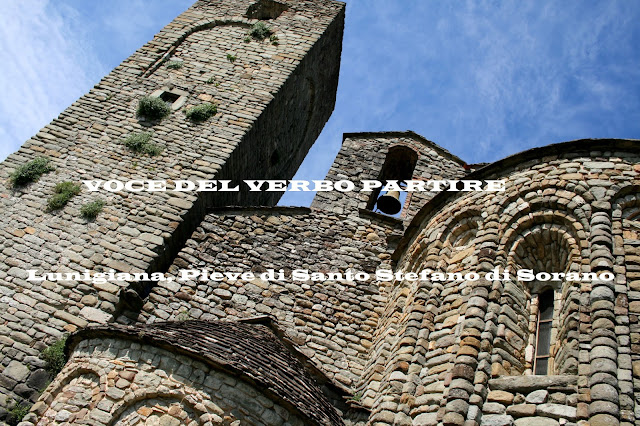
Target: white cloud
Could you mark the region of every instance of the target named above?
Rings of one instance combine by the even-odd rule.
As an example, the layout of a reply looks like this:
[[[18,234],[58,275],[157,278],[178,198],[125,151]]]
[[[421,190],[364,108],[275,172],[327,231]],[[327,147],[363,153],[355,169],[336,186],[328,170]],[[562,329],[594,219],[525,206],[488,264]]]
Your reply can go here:
[[[375,0],[348,0],[339,91],[336,110],[320,139],[332,154],[338,152],[341,132],[392,130],[414,130],[470,162],[490,162],[529,148],[569,140],[592,137],[638,137],[637,116],[640,110],[640,61],[637,25],[640,9],[636,3],[620,1],[590,3],[590,8],[577,1],[483,2],[453,2],[405,0],[398,2]],[[311,154],[300,169],[321,171]]]
[[[22,143],[33,135],[92,86],[102,72],[97,59],[85,41],[74,31],[70,31],[70,24],[75,18],[72,8],[64,8],[64,17],[60,8],[51,8],[48,0],[10,0],[3,3],[3,12],[0,16],[0,61],[3,65],[0,76],[0,133],[2,140],[0,147],[0,159],[17,150]]]
[[[637,23],[640,19],[639,3],[612,0],[592,3],[587,7],[578,1],[482,2],[450,2],[415,0],[348,0],[340,82],[335,112],[300,171],[298,178],[322,179],[340,146],[342,132],[412,129],[470,162],[494,161],[518,151],[555,142],[586,137],[638,137],[640,105],[640,61]],[[189,5],[193,0],[115,0],[83,3],[66,0],[5,0],[0,18],[0,94],[0,159],[4,158],[98,81],[109,69],[152,37],[159,29]],[[68,5],[75,4],[82,14]]]

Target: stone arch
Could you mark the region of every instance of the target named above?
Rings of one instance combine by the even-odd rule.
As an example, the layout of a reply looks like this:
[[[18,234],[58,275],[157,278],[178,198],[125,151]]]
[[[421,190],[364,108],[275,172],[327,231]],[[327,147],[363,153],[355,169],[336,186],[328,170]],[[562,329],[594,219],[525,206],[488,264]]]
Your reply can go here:
[[[450,255],[452,249],[471,242],[482,228],[481,212],[472,208],[463,208],[458,214],[447,218],[442,209],[439,214],[432,218],[405,253],[407,253],[399,263],[408,262],[407,270],[415,272],[425,268],[437,269],[438,264],[437,260],[441,257],[445,251]]]
[[[555,362],[555,372],[562,374],[577,374],[578,356],[578,344],[577,335],[579,328],[580,285],[568,280],[558,282],[531,283],[523,282],[512,276],[504,285],[504,290],[498,304],[501,306],[494,355],[499,355],[503,363],[499,371],[503,370],[507,361],[512,369],[505,369],[508,374],[515,375],[532,372],[531,352],[535,344],[530,326],[532,311],[532,295],[547,288],[553,288],[557,292],[555,306],[557,310],[557,317],[554,321],[555,343],[552,348],[552,358]],[[580,245],[574,232],[564,224],[553,223],[553,218],[543,214],[523,221],[512,239],[508,238],[507,268],[514,273],[521,269],[529,269],[535,272],[580,272],[582,263]],[[537,217],[542,217],[544,222],[536,223]]]
[[[64,421],[71,423],[80,423],[84,421],[102,398],[104,394],[105,378],[101,376],[94,369],[83,366],[72,370],[69,374],[60,373],[64,375],[55,381],[52,388],[43,395],[48,407],[42,417],[42,421],[52,420],[55,416],[56,420],[65,419]],[[74,402],[68,408],[64,403],[71,399]]]
[[[503,269],[507,266],[511,247],[520,234],[535,226],[542,225],[563,224],[580,246],[580,255],[587,258],[580,261],[588,266],[588,244],[584,230],[589,228],[588,217],[591,208],[581,196],[583,191],[570,192],[542,182],[529,185],[526,190],[494,195],[495,201],[489,200],[486,194],[475,197],[476,206],[482,203],[488,207],[483,212],[483,228],[478,237],[483,241],[482,248],[477,253],[477,264],[483,272],[488,273],[487,265],[491,265],[491,269],[497,266]],[[444,391],[442,402],[446,419],[477,419],[477,414],[482,406],[482,401],[470,402],[470,389],[480,392],[486,392],[490,376],[504,374],[494,367],[502,365],[502,355],[510,353],[500,348],[494,349],[500,322],[498,318],[505,307],[501,300],[505,292],[505,283],[501,280],[487,278],[475,282],[469,295],[461,336],[461,345],[452,368],[449,387]]]
[[[206,423],[201,420],[202,414],[209,414],[209,422],[214,425],[222,425],[222,419],[216,413],[207,413],[196,408],[196,403],[190,400],[189,395],[176,391],[171,392],[149,392],[135,393],[116,405],[115,409],[112,410],[111,419],[107,425],[112,426],[118,425],[127,426],[153,424],[153,416],[160,418],[168,425],[201,425]],[[144,423],[139,423],[140,419]],[[219,413],[223,412],[220,408]]]
[[[430,295],[430,303],[424,321],[428,324],[430,333],[415,346],[412,360],[417,366],[426,358],[436,359],[444,365],[455,363],[456,354],[451,348],[460,346],[464,338],[463,333],[467,311],[467,299],[473,295],[473,284],[469,282],[447,284],[435,282]],[[468,203],[468,197],[475,198],[471,194],[458,200],[456,204],[443,211],[437,220],[441,220],[444,226],[439,231],[437,242],[438,253],[428,264],[432,269],[445,272],[476,272],[474,267],[470,269],[469,260],[479,256],[479,249],[474,242],[485,233],[486,220],[475,202]],[[410,413],[413,422],[419,424],[436,422],[447,399],[449,378],[448,374],[444,377],[436,371],[418,380],[421,391],[406,387],[405,392],[412,395]],[[455,294],[453,304],[446,292],[450,292],[453,287],[458,288],[451,294]],[[449,211],[459,211],[455,215],[446,217]],[[438,346],[444,338],[446,347]],[[428,265],[424,264],[414,269],[420,270]],[[435,324],[441,324],[439,329]]]
[[[502,232],[495,262],[515,274],[518,269],[531,269],[535,272],[582,272],[583,266],[589,268],[588,243],[584,230],[588,225],[560,207],[568,204],[547,202],[543,199],[531,200],[524,208],[510,209],[517,212],[512,217],[505,215],[504,221],[510,225]],[[492,375],[531,373],[532,330],[530,330],[532,293],[543,288],[534,289],[529,283],[522,282],[513,277],[500,284],[499,299],[491,302],[493,310],[498,310],[496,343],[492,351]],[[558,298],[556,304],[559,314],[555,323],[557,336],[555,348],[556,372],[566,374],[577,374],[578,356],[578,342],[575,338],[579,328],[581,286],[565,280],[556,290]],[[565,200],[570,198],[566,190]]]
[[[486,265],[491,265],[491,270],[498,265],[503,271],[509,261],[510,248],[519,235],[536,226],[558,224],[569,230],[574,240],[579,242],[581,256],[587,256],[578,263],[586,263],[588,268],[588,242],[584,241],[584,229],[589,227],[587,219],[590,208],[580,196],[568,191],[561,192],[559,196],[552,198],[557,191],[552,185],[534,184],[532,190],[497,195],[497,201],[489,201],[486,196],[476,198],[478,204],[483,202],[488,206],[483,212],[483,229],[479,237],[483,242],[482,247],[477,253],[477,264],[483,272],[487,273]],[[469,391],[484,392],[488,390],[488,381],[491,376],[505,374],[494,367],[502,365],[502,355],[510,353],[501,348],[494,348],[500,323],[498,315],[505,315],[504,306],[501,300],[505,292],[505,281],[484,277],[475,283],[468,298],[463,327],[461,333],[461,345],[451,370],[450,385],[444,392],[442,400],[444,419],[477,419],[478,412],[482,410],[482,401],[471,402]]]
[[[612,217],[614,220],[622,218],[622,219],[626,219],[630,218],[634,220],[640,215],[640,185],[631,185],[621,189],[612,199],[611,205]]]
[[[474,245],[474,241],[483,228],[482,216],[480,211],[473,209],[466,209],[453,217],[446,223],[446,227],[442,235],[442,249],[440,256],[450,265],[454,265],[464,259],[465,254],[472,254],[475,250]]]
[[[245,30],[249,30],[256,20],[238,16],[225,19],[213,19],[205,20],[195,23],[184,29],[180,36],[175,38],[168,43],[168,47],[145,69],[138,74],[143,78],[148,78],[154,74],[164,63],[172,59],[176,54],[181,45],[192,36],[200,32],[211,30],[217,30],[226,27],[238,27]],[[281,32],[276,30],[278,41],[278,45],[282,46],[287,43],[288,36],[287,32]],[[242,35],[239,35],[238,42],[236,46],[241,47],[245,44],[243,40],[246,35],[246,31],[243,31]]]
[[[45,392],[52,396],[46,400],[48,402],[62,391],[71,381],[80,376],[85,375],[94,375],[100,389],[100,392],[104,392],[106,385],[106,377],[101,376],[100,371],[92,365],[87,363],[80,366],[67,366],[60,372],[49,386]]]
[[[475,238],[480,227],[480,212],[466,212],[466,215],[461,215],[460,221],[451,229],[450,234],[447,239],[451,246],[456,247],[460,247],[465,246]]]
[[[224,26],[242,26],[248,28],[251,26],[250,21],[245,18],[238,17],[226,20],[222,19],[205,20],[195,23],[184,29],[183,33],[170,43],[169,47],[161,54],[157,58],[152,64],[140,73],[140,76],[146,78],[153,74],[162,64],[170,59],[174,54],[177,48],[191,35],[198,32]]]
[[[400,408],[414,421],[422,421],[427,416],[435,415],[441,404],[444,381],[435,378],[439,373],[427,374],[428,368],[422,368],[426,357],[437,359],[444,357],[452,358],[454,354],[433,346],[430,337],[436,327],[438,315],[447,315],[451,312],[460,314],[463,307],[462,299],[453,307],[443,309],[441,294],[447,283],[418,281],[413,283],[399,281],[395,287],[396,296],[391,298],[386,314],[396,313],[394,324],[388,324],[380,331],[388,349],[383,359],[377,358],[376,371],[383,371],[385,379],[379,385],[380,390],[371,420],[375,421],[383,410],[378,408],[386,392],[398,395]],[[446,271],[453,268],[476,250],[473,242],[483,228],[482,217],[478,209],[457,205],[439,209],[430,219],[423,221],[422,231],[407,249],[397,269],[406,272],[419,272],[426,269]],[[389,343],[388,327],[393,327],[395,338]],[[447,333],[447,337],[459,338],[455,333]],[[457,329],[462,324],[458,321],[452,326]],[[450,211],[458,211],[454,216],[450,215]],[[446,321],[443,327],[451,327]],[[450,362],[442,359],[442,364]],[[387,315],[387,324],[391,319]]]
[[[564,216],[569,221],[575,223],[571,226],[579,230],[589,230],[589,224],[587,216],[591,212],[591,208],[583,196],[586,191],[580,191],[576,186],[576,192],[571,192],[553,185],[533,184],[525,191],[512,194],[504,199],[502,203],[495,208],[499,213],[499,238],[501,247],[507,247],[508,235],[514,233],[521,225],[523,218],[538,212],[546,211],[550,215]]]

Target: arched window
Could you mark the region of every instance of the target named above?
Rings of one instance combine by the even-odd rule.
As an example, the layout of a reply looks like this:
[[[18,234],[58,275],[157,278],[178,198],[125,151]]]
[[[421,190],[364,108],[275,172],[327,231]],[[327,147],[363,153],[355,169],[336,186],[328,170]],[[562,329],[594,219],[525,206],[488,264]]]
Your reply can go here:
[[[381,170],[378,180],[386,184],[387,181],[394,180],[398,182],[402,186],[404,181],[411,180],[418,158],[417,152],[406,146],[397,145],[390,148],[388,152]],[[374,210],[378,202],[379,198],[386,194],[381,194],[380,187],[372,193],[367,205],[367,209]],[[400,211],[406,193],[402,192],[400,194],[396,194],[400,203]],[[387,214],[394,215],[396,214],[379,209]]]
[[[554,291],[549,288],[538,295],[538,311],[536,324],[535,349],[535,354],[534,371],[536,375],[544,375],[549,374],[549,362],[552,334],[554,312]]]
[[[566,274],[570,272],[578,273],[582,263],[578,239],[571,234],[573,226],[548,223],[532,225],[535,217],[524,220],[520,237],[514,239],[508,268],[513,271],[529,270],[537,278],[526,280],[518,280],[512,284],[506,281],[501,310],[505,315],[502,319],[504,338],[498,334],[496,339],[503,339],[498,344],[498,348],[506,353],[504,357],[498,354],[500,361],[510,375],[578,375],[579,340],[576,332],[580,323],[579,304],[574,302],[579,298],[580,284],[562,276],[553,277],[552,273]],[[562,218],[542,218],[538,220],[551,222]]]

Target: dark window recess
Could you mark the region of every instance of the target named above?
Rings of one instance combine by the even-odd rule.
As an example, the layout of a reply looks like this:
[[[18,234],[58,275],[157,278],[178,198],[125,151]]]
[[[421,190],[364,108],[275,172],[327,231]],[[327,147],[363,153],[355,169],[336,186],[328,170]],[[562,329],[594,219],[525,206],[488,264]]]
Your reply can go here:
[[[280,14],[288,9],[288,6],[285,4],[277,1],[271,0],[259,0],[259,1],[251,5],[248,9],[245,16],[251,19],[267,20],[274,19],[280,16]]]
[[[172,104],[180,98],[180,95],[170,92],[165,91],[160,95],[160,99],[164,101],[169,104]]]
[[[390,180],[397,180],[401,188],[404,181],[412,179],[413,174],[418,158],[418,154],[410,148],[403,146],[395,146],[390,148],[388,152],[378,178],[384,184]],[[380,194],[382,188],[377,188],[371,195],[367,204],[367,209],[372,210],[377,207],[383,213],[394,216],[401,213],[402,207],[406,198],[406,192],[402,190],[399,194],[396,190],[389,193]],[[391,197],[396,198],[394,202]],[[385,202],[378,203],[380,200]],[[387,204],[386,201],[392,201]]]
[[[273,166],[277,165],[280,161],[280,155],[278,151],[276,150],[274,150],[270,158],[270,165]]]
[[[554,293],[551,289],[539,294],[538,301],[539,310],[537,324],[536,344],[535,375],[544,375],[549,374],[549,359],[550,353],[553,316]]]

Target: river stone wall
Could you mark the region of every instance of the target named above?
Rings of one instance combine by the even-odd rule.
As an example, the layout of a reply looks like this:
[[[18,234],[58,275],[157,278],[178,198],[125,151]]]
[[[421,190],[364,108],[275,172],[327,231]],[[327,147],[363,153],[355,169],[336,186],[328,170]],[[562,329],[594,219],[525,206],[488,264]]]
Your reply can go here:
[[[77,345],[65,367],[42,396],[22,425],[86,424],[159,425],[167,426],[215,424],[220,425],[305,425],[304,420],[247,383],[185,355],[179,355],[164,349],[123,339],[111,338],[86,339]]]
[[[169,269],[169,280],[160,282],[151,292],[141,311],[129,311],[118,320],[125,323],[140,321],[147,323],[184,318],[201,319],[236,319],[266,314],[274,317],[306,355],[333,381],[353,393],[372,345],[372,338],[387,297],[389,283],[374,283],[376,268],[392,269],[389,260],[404,229],[403,220],[366,210],[363,203],[370,194],[356,191],[342,193],[332,209],[278,208],[214,209],[203,221]],[[460,160],[411,132],[363,133],[348,136],[326,180],[348,179],[357,182],[363,179],[375,179],[389,149],[395,146],[407,146],[420,154],[414,177],[423,179],[424,175],[453,179],[464,173]],[[286,271],[287,280],[266,281],[257,279],[251,281],[226,279],[219,281],[193,279],[179,282],[181,270],[198,270],[203,268],[219,272],[238,272],[253,271],[258,274],[270,269]],[[289,275],[296,269],[325,273],[365,272],[371,275],[371,280],[342,282],[332,279],[311,280],[292,282]],[[417,210],[433,193],[417,195],[408,201],[407,211]],[[312,206],[322,206],[337,192],[319,192]],[[356,171],[346,178],[342,170]],[[361,164],[370,164],[372,168],[363,168]]]
[[[139,303],[138,286],[121,293],[130,283],[118,282],[101,285],[75,281],[34,283],[26,280],[29,268],[43,272],[91,271],[152,272],[165,269],[204,216],[208,205],[274,205],[282,194],[270,192],[209,193],[161,192],[90,192],[85,188],[62,209],[48,213],[46,200],[54,194],[54,186],[61,181],[156,179],[166,180],[291,178],[333,110],[337,85],[345,4],[331,1],[288,1],[285,6],[271,0],[214,2],[202,0],[183,13],[147,43],[0,164],[0,294],[0,420],[12,401],[34,401],[47,379],[38,353],[63,334],[91,324],[111,321],[124,306]],[[145,95],[158,95],[164,91],[177,95],[170,115],[159,122],[136,117],[137,102]],[[37,182],[13,189],[8,178],[15,169],[39,156],[49,158],[55,170],[42,176]],[[164,149],[158,156],[131,153],[121,142],[124,138],[138,132],[151,132],[153,141]],[[184,112],[190,107],[209,102],[217,104],[217,113],[203,124],[187,120]],[[100,198],[107,204],[94,222],[80,217],[80,206]],[[257,40],[247,35],[259,18],[264,20],[278,39]]]
[[[508,179],[505,193],[460,193],[438,196],[414,219],[396,253],[399,271],[417,271],[428,268],[450,272],[490,272],[497,266],[511,270],[526,269],[549,272],[612,272],[615,281],[536,283],[513,279],[501,280],[464,280],[460,282],[394,282],[375,334],[372,355],[363,375],[363,403],[373,408],[371,420],[376,424],[524,424],[526,417],[543,416],[542,424],[573,424],[588,420],[591,425],[620,424],[631,425],[640,421],[637,344],[638,297],[634,260],[638,256],[637,233],[637,195],[640,167],[636,141],[575,141],[529,151],[500,161],[466,178]],[[535,341],[536,292],[550,285],[556,291],[551,349],[550,376],[572,383],[561,386],[554,382],[524,391],[515,384],[531,375]],[[549,398],[535,406],[525,406],[529,392],[547,389]],[[513,389],[495,387],[500,383],[514,383]]]

